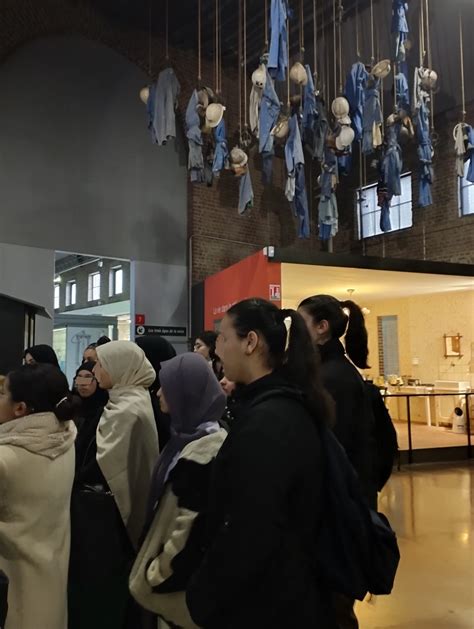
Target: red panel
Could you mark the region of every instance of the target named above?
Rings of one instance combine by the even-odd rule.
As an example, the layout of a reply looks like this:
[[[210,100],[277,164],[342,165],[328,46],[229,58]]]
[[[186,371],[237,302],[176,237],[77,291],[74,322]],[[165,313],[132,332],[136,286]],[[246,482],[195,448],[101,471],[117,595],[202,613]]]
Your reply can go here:
[[[205,280],[205,329],[215,329],[227,310],[234,304],[244,299],[252,297],[260,297],[271,301],[281,308],[281,264],[269,262],[268,258],[261,251],[212,276]]]

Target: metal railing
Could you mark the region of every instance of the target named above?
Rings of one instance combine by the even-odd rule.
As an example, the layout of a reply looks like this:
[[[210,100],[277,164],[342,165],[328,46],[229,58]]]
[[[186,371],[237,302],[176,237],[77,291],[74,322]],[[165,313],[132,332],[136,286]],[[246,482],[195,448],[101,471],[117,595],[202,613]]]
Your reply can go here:
[[[474,395],[474,391],[472,392],[455,391],[447,393],[388,393],[382,389],[381,392],[385,401],[395,398],[405,398],[406,402],[408,441],[408,464],[413,463],[413,453],[412,416],[410,402],[411,398],[434,398],[447,397],[463,399],[464,397],[465,403],[466,429],[466,437],[467,455],[468,459],[472,459],[472,440],[471,429],[470,404],[470,398]],[[460,405],[455,404],[453,411]],[[445,447],[453,447],[449,445]]]

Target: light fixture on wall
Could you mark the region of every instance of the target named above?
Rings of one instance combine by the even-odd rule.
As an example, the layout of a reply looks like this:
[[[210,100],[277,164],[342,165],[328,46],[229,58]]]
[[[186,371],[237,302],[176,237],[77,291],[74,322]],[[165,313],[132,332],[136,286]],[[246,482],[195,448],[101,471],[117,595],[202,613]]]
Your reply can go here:
[[[54,283],[56,284],[60,284],[62,280],[61,276],[59,275],[54,278]]]

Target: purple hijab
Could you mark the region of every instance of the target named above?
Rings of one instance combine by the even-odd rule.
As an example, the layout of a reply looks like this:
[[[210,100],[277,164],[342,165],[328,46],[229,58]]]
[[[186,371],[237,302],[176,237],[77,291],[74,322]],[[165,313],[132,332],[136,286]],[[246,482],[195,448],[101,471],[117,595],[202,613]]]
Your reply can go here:
[[[219,429],[218,421],[222,418],[226,403],[226,397],[209,364],[202,356],[196,353],[185,353],[161,364],[160,379],[161,387],[169,408],[171,420],[171,437],[160,455],[152,477],[149,500],[149,508],[152,513],[163,494],[168,475],[180,453],[186,445]]]

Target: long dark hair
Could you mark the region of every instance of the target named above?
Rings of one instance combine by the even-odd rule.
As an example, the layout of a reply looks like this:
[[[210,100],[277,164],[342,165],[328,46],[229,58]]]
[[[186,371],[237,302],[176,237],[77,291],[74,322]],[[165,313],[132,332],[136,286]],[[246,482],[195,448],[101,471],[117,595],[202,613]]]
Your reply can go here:
[[[267,346],[267,366],[273,371],[278,370],[284,373],[287,380],[298,387],[304,394],[308,405],[319,420],[330,420],[332,416],[332,405],[329,397],[322,385],[321,379],[318,353],[314,350],[308,330],[304,321],[300,314],[290,309],[281,310],[271,303],[261,298],[252,298],[238,303],[230,308],[227,314],[231,317],[236,333],[240,338],[245,338],[252,330],[262,336]],[[285,324],[287,318],[291,318],[291,325],[289,333]]]
[[[37,363],[38,364],[25,365],[8,374],[8,385],[11,397],[14,402],[24,402],[31,413],[40,413],[53,412],[60,421],[76,419],[81,403],[79,397],[70,393],[66,376],[57,368],[49,364]]]
[[[361,369],[369,368],[367,361],[369,352],[368,347],[368,335],[362,310],[356,303],[350,300],[340,301],[330,295],[316,295],[302,301],[298,308],[304,309],[316,323],[324,320],[328,321],[331,338],[340,338],[345,335],[346,353],[354,364]]]

